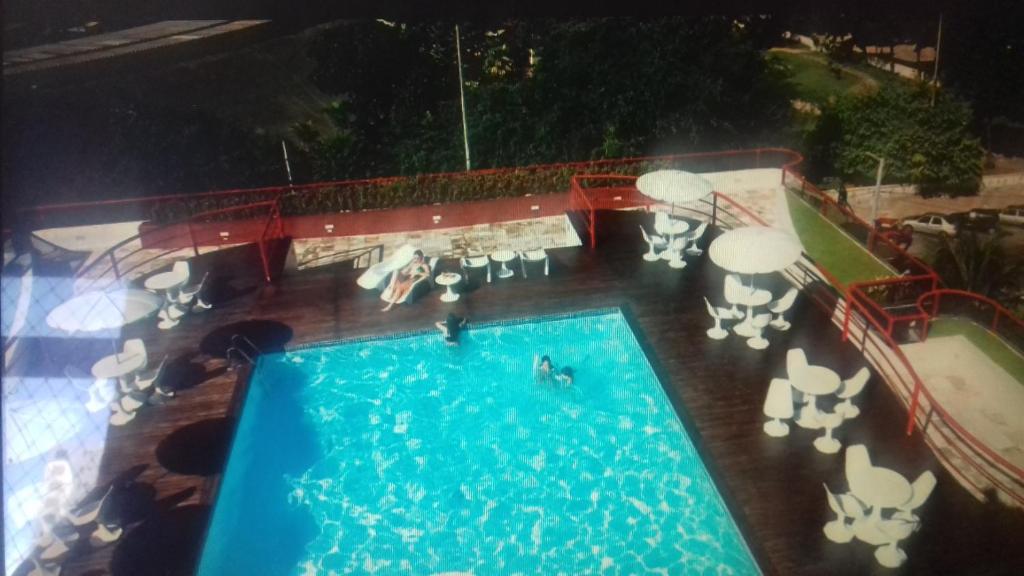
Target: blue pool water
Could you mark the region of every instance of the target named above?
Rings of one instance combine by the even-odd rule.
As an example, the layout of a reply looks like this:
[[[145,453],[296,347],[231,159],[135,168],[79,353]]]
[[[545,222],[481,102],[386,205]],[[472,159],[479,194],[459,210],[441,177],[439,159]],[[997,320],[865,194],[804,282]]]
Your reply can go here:
[[[617,311],[471,328],[458,348],[446,346],[436,332],[303,349],[261,358],[253,377],[201,559],[199,576],[243,574],[543,574],[758,574],[759,570],[624,317]],[[550,354],[555,363],[574,366],[577,380],[570,389],[534,382],[532,354]]]

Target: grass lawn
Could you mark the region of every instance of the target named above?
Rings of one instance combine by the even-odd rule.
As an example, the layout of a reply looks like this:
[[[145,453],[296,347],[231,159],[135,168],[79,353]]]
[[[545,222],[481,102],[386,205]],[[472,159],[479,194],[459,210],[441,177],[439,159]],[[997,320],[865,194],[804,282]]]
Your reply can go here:
[[[1020,383],[1024,385],[1024,358],[1017,352],[988,330],[972,321],[958,318],[940,318],[931,322],[928,334],[929,338],[956,335],[961,335],[965,337],[981,350],[987,354],[991,360],[1004,369]]]
[[[796,89],[798,99],[817,104],[827,103],[831,97],[837,97],[843,94],[868,86],[864,80],[847,71],[843,70],[838,78],[829,70],[824,56],[812,54],[798,54],[774,51],[771,55],[781,61],[792,73],[792,81]]]
[[[824,218],[808,204],[791,192],[787,191],[786,196],[790,214],[794,227],[807,253],[819,264],[827,269],[843,286],[856,282],[876,279],[880,277],[890,277],[896,275],[889,267],[869,253],[855,241]]]

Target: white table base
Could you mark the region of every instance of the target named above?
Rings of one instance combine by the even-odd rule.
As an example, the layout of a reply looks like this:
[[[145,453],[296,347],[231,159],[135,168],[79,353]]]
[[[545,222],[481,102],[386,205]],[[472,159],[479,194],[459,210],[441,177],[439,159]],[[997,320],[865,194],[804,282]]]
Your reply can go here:
[[[460,299],[460,295],[454,292],[452,285],[448,285],[445,293],[441,295],[440,300],[447,303],[454,302]]]

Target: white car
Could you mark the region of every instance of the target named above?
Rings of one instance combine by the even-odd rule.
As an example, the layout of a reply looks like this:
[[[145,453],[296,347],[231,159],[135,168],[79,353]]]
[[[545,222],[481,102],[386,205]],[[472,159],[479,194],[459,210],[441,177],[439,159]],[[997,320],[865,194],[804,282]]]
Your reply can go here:
[[[1019,207],[1008,207],[999,212],[999,219],[1000,223],[1024,225],[1024,207],[1017,206]]]
[[[949,220],[943,216],[931,214],[905,219],[902,224],[904,230],[911,229],[916,232],[953,236],[957,234],[957,227]]]

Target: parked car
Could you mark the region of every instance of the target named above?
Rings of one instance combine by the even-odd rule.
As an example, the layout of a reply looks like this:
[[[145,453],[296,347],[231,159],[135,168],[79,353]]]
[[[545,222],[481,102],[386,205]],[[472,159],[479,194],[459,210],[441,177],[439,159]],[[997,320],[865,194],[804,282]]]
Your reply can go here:
[[[999,212],[998,216],[1000,223],[1022,225],[1024,225],[1024,206],[1019,205],[1017,206],[1010,206],[1005,208]]]
[[[967,212],[953,214],[948,217],[958,228],[978,232],[989,232],[996,228],[1000,222],[999,211],[992,209],[974,208]]]
[[[880,236],[888,239],[898,246],[904,249],[908,248],[913,242],[913,231],[901,228],[899,220],[894,218],[881,217],[876,219],[875,223],[875,227]]]
[[[924,215],[907,218],[902,221],[902,229],[906,232],[916,232],[949,236],[956,236],[958,229],[950,217],[938,214],[926,214]]]

